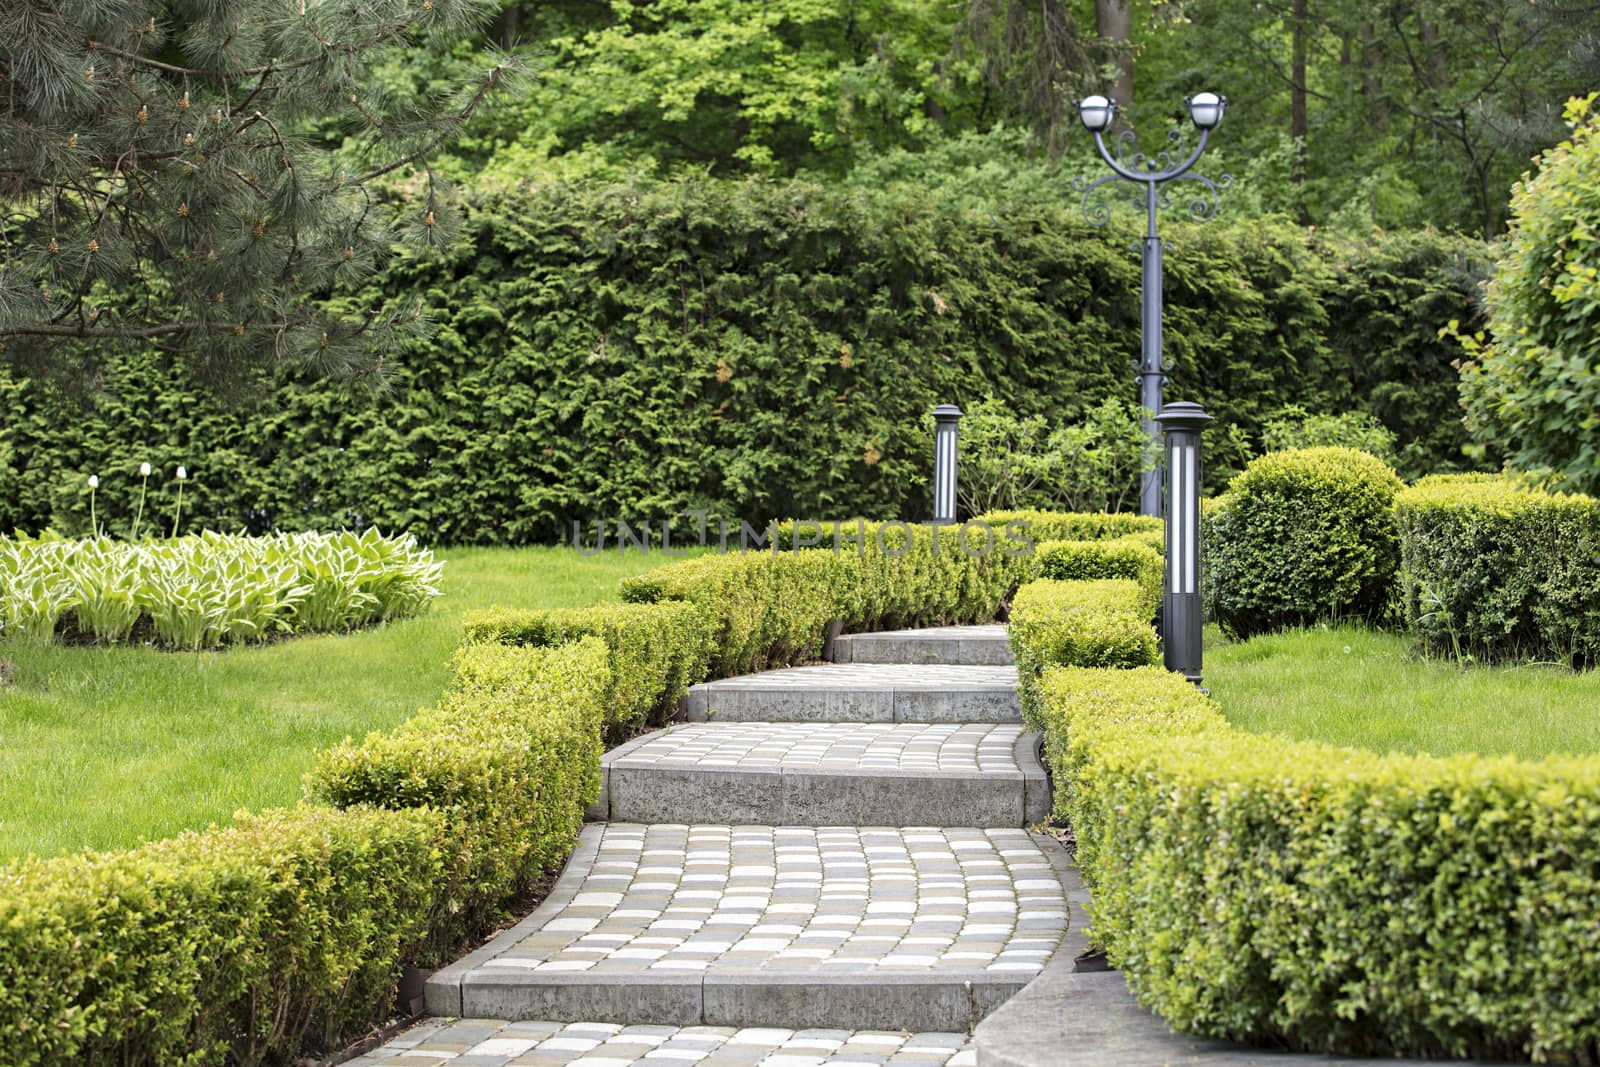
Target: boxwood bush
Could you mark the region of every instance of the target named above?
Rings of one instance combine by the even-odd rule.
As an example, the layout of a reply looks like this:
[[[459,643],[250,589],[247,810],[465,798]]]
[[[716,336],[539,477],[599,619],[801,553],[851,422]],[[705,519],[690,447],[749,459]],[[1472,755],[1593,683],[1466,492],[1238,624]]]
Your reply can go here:
[[[1064,580],[1126,579],[1138,583],[1142,608],[1148,618],[1154,618],[1161,604],[1164,588],[1163,556],[1144,536],[1132,535],[1108,541],[1052,541],[1040,545],[1034,558],[1033,573],[1042,578]]]
[[[388,1017],[400,968],[425,935],[444,867],[445,817],[429,809],[340,811],[305,807],[237,819],[233,826],[180,836],[120,852],[90,852],[0,866],[0,1031],[5,1034],[4,1061],[17,1067],[80,1063],[157,1064],[290,1062],[304,1046],[332,1048]]]
[[[584,608],[534,610],[499,607],[468,613],[463,622],[468,643],[493,642],[517,646],[558,647],[591,635],[603,639],[608,649],[610,681],[603,704],[606,741],[615,744],[643,726],[660,726],[670,717],[688,686],[703,679],[710,650],[704,616],[686,600],[645,604],[602,604]]]
[[[598,795],[602,729],[611,679],[607,646],[597,637],[586,637],[572,644],[546,649],[480,643],[463,646],[454,656],[454,681],[442,700],[388,733],[372,733],[359,743],[348,741],[321,752],[308,779],[308,794],[338,807],[431,808],[446,814],[445,873],[435,885],[428,960],[440,963],[450,948],[490,923],[499,904],[539,874],[560,864],[573,847],[586,806]]]
[[[1231,481],[1226,494],[1205,516],[1203,583],[1210,611],[1225,630],[1242,637],[1333,617],[1374,621],[1384,618],[1398,571],[1398,540],[1392,513],[1393,498],[1403,483],[1383,461],[1349,448],[1325,447],[1269,454],[1253,461]]]
[[[1240,732],[1226,724],[1215,704],[1178,676],[1154,669],[1107,670],[1061,667],[1043,674],[1038,705],[1057,786],[1057,811],[1071,819],[1078,845],[1078,862],[1095,896],[1092,934],[1141,1000],[1179,1030],[1270,1045],[1340,1053],[1593,1063],[1600,1043],[1600,875],[1600,759],[1557,758],[1535,763],[1467,755],[1445,759],[1389,755]]]
[[[1074,581],[1040,579],[1021,586],[1016,595],[1010,620],[1009,638],[1016,665],[1024,720],[1034,729],[1042,727],[1038,685],[1043,671],[1056,664],[1109,667],[1134,667],[1158,662],[1159,646],[1144,592],[1137,582],[1128,580]]]
[[[1600,651],[1600,504],[1588,496],[1545,492],[1513,476],[1458,475],[1430,477],[1399,493],[1394,504],[1401,549],[1401,578],[1407,624],[1434,651],[1465,659],[1533,658],[1593,667]]]

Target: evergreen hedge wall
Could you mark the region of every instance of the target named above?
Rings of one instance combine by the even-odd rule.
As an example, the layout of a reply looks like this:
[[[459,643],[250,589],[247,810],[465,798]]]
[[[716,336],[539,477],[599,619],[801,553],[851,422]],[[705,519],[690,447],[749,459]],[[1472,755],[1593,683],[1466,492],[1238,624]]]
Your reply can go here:
[[[1130,359],[1138,351],[1139,269],[1128,228],[1088,229],[1071,201],[973,211],[905,197],[859,197],[803,185],[705,183],[595,188],[563,187],[481,197],[465,205],[462,237],[446,254],[395,259],[372,288],[418,295],[438,323],[435,336],[403,353],[386,394],[284,380],[259,404],[235,407],[185,383],[183,371],[151,352],[106,359],[96,393],[85,402],[0,372],[0,529],[87,524],[83,476],[100,473],[99,514],[125,526],[137,492],[136,465],[188,466],[184,526],[258,530],[377,525],[440,543],[523,543],[569,537],[573,519],[663,517],[690,507],[756,523],[775,516],[918,517],[927,510],[931,444],[922,419],[935,402],[1004,397],[1021,413],[1069,420],[1110,394],[1133,395]],[[1428,234],[1378,235],[1366,246],[1335,244],[1295,226],[1258,221],[1168,226],[1166,342],[1176,365],[1170,395],[1199,401],[1220,418],[1210,469],[1226,474],[1225,426],[1255,434],[1264,418],[1288,402],[1321,411],[1366,405],[1398,434],[1408,474],[1458,464],[1461,442],[1452,347],[1435,333],[1451,317],[1470,323],[1478,243]],[[156,479],[149,505],[170,517],[170,485]]]

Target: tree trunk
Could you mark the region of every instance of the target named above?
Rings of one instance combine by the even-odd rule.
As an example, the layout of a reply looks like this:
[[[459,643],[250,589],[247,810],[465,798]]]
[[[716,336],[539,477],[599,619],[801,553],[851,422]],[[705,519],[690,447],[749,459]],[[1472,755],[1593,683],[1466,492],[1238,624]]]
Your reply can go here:
[[[1375,29],[1371,23],[1364,23],[1361,29],[1362,51],[1362,88],[1371,121],[1374,127],[1381,129],[1388,125],[1390,114],[1388,103],[1383,97],[1381,79],[1378,72],[1381,66],[1383,55],[1381,43],[1377,40]]]
[[[1293,0],[1291,92],[1291,133],[1297,145],[1291,179],[1296,185],[1296,208],[1299,219],[1303,225],[1310,221],[1305,202],[1304,185],[1307,174],[1307,149],[1308,127],[1307,102],[1307,30],[1309,18],[1308,0]]]
[[[1132,11],[1131,0],[1095,0],[1096,33],[1112,49],[1112,58],[1119,72],[1111,93],[1125,119],[1130,113],[1133,101]]]

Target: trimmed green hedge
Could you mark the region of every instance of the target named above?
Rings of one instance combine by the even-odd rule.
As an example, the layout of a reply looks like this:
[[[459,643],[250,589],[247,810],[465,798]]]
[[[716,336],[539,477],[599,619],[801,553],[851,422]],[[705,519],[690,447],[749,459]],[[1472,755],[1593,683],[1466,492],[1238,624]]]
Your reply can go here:
[[[1398,544],[1392,512],[1393,499],[1403,483],[1382,460],[1349,448],[1324,447],[1269,454],[1253,461],[1229,485],[1227,494],[1205,514],[1203,584],[1210,613],[1225,630],[1243,638],[1275,629],[1337,618],[1378,621],[1389,611],[1398,565]]]
[[[1154,619],[1162,603],[1164,588],[1164,565],[1162,553],[1151,545],[1147,537],[1133,535],[1107,541],[1052,541],[1040,545],[1034,559],[1034,572],[1037,577],[1060,580],[1126,579],[1136,582],[1140,588],[1142,608],[1148,618]]]
[[[1160,655],[1157,635],[1150,621],[1145,593],[1137,582],[1121,579],[1074,581],[1039,579],[1019,588],[1011,609],[1009,639],[1017,669],[1023,718],[1035,730],[1043,725],[1038,686],[1043,670],[1058,664],[1107,667],[1131,667],[1157,663]]]
[[[604,724],[608,742],[615,743],[646,726],[659,726],[670,718],[688,686],[703,679],[709,651],[705,619],[691,603],[670,600],[646,604],[603,604],[577,609],[526,610],[502,607],[467,613],[464,622],[467,643],[490,642],[516,646],[557,647],[590,635],[603,639],[609,652],[610,683],[603,702]]]
[[[1155,669],[1127,671],[1056,668],[1043,675],[1039,704],[1057,788],[1057,810],[1073,822],[1081,870],[1094,893],[1093,935],[1142,1001],[1181,1031],[1326,1052],[1592,1063],[1600,1043],[1600,760],[1589,758],[1522,763],[1508,758],[1390,756],[1237,731],[1183,678]]]
[[[623,580],[623,600],[637,605],[686,600],[694,605],[710,642],[708,667],[711,677],[725,677],[819,658],[828,623],[837,616],[838,585],[842,569],[841,559],[830,552],[812,550],[779,552],[770,551],[701,556],[680,560]]]
[[[388,1017],[401,966],[425,934],[445,867],[446,818],[435,810],[341,811],[304,807],[238,818],[232,827],[185,834],[128,851],[71,855],[0,866],[0,1032],[5,1034],[4,1062],[20,1067],[81,1063],[158,1064],[289,1061],[305,1046],[332,1048]]]
[[[311,801],[298,809],[237,816],[234,824],[113,853],[89,853],[0,865],[0,1031],[6,1034],[5,1062],[22,1065],[94,1062],[159,1065],[221,1061],[249,1064],[292,1061],[304,1048],[334,1048],[388,1017],[403,963],[440,964],[492,925],[502,905],[568,856],[599,780],[600,733],[611,689],[610,652],[598,637],[584,637],[550,649],[477,642],[457,650],[452,684],[438,703],[394,730],[322,751],[306,785]]]
[[[122,531],[133,514],[140,460],[167,471],[186,463],[185,528],[261,531],[366,527],[414,533],[429,544],[548,543],[569,538],[573,521],[671,517],[690,507],[758,524],[780,516],[927,515],[932,448],[922,421],[934,404],[999,398],[1019,414],[1075,422],[1110,396],[1132,396],[1127,343],[1139,320],[1139,260],[1127,252],[1128,227],[1088,228],[1075,205],[1000,205],[981,211],[906,192],[858,195],[800,183],[683,182],[525,189],[466,202],[461,238],[435,253],[397,255],[371,283],[371,295],[416,297],[438,328],[392,355],[389,390],[369,394],[337,383],[282,381],[260,401],[218,399],[193,388],[182,365],[155,352],[99,353],[93,396],[80,399],[0,370],[0,529],[88,528],[84,475],[100,473],[99,517]],[[1220,422],[1259,440],[1263,425],[1291,402],[1314,412],[1367,407],[1397,434],[1411,472],[1459,465],[1466,436],[1458,420],[1438,417],[1456,406],[1458,346],[1436,332],[1453,318],[1473,329],[1477,291],[1464,262],[1484,257],[1483,243],[1431,234],[1378,235],[1354,245],[1283,223],[1173,225],[1180,253],[1166,261],[1167,334],[1176,394],[1201,402]],[[175,486],[152,484],[148,512],[172,516]]]
[[[601,639],[589,637],[549,650],[493,644],[466,644],[454,655],[454,683],[441,701],[387,734],[374,733],[358,744],[348,741],[321,752],[308,779],[308,794],[339,807],[434,808],[446,814],[446,873],[437,884],[429,934],[435,958],[492,922],[497,906],[541,872],[559,866],[573,846],[587,805],[598,795],[601,732],[611,680],[608,649]]]
[[[1162,519],[1127,513],[1084,513],[1035,510],[996,510],[980,517],[999,528],[1018,523],[1035,546],[1049,541],[1098,541],[1119,539],[1136,535],[1145,537],[1164,538],[1164,525]]]
[[[1394,508],[1400,539],[1402,585],[1407,623],[1432,651],[1487,660],[1533,658],[1592,667],[1600,657],[1600,503],[1587,496],[1548,493],[1509,477],[1486,475],[1429,477],[1397,495]]]

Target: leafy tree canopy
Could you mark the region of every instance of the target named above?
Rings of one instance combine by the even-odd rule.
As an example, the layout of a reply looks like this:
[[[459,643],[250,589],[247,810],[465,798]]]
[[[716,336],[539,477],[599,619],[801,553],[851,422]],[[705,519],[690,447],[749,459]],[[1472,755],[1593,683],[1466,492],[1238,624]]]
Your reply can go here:
[[[303,362],[330,373],[376,374],[397,334],[419,326],[414,307],[337,306],[324,299],[333,286],[363,279],[397,238],[439,244],[449,212],[425,162],[517,68],[503,57],[461,66],[462,78],[423,94],[387,95],[374,86],[370,71],[400,50],[480,30],[497,5],[488,0],[9,0],[0,50],[0,179],[7,213],[0,230],[0,340],[13,363],[83,370],[85,361],[62,358],[69,350],[87,356],[117,342],[167,344],[205,375],[234,379],[275,364]],[[380,180],[414,173],[409,189],[381,186]],[[343,139],[340,151],[329,150],[330,132]]]

